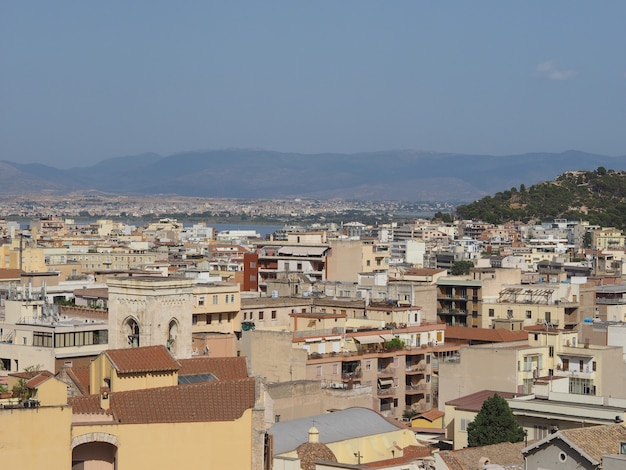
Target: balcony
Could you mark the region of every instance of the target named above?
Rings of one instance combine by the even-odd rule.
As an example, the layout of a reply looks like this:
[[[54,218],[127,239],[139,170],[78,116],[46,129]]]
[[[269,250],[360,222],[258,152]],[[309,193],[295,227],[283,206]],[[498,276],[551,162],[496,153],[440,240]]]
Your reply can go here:
[[[428,384],[419,384],[415,385],[406,385],[406,394],[424,394],[428,389]]]
[[[428,372],[430,372],[430,365],[424,364],[409,365],[407,364],[405,371],[408,374],[424,374]]]
[[[443,308],[439,308],[438,310],[437,308],[437,314],[440,315],[460,315],[467,316],[468,312],[466,310],[452,309]]]
[[[380,397],[391,397],[395,395],[395,390],[397,390],[393,387],[389,387],[387,388],[377,388],[377,396]]]
[[[570,369],[563,369],[562,365],[557,365],[556,370],[556,375],[562,376],[575,377],[585,379],[593,379],[595,376],[595,371],[593,371],[592,367],[588,366],[581,368],[570,365]]]
[[[397,368],[389,366],[386,366],[388,367],[378,369],[377,373],[379,377],[390,377],[395,376]]]
[[[359,370],[342,372],[342,380],[346,381],[351,380],[357,379],[362,377],[362,372],[359,368]]]
[[[350,385],[350,384],[343,382],[338,382],[334,381],[330,382],[323,381],[321,385],[322,389],[332,390],[334,392],[342,392],[348,394],[372,394],[372,384],[370,381],[364,382],[357,382]]]

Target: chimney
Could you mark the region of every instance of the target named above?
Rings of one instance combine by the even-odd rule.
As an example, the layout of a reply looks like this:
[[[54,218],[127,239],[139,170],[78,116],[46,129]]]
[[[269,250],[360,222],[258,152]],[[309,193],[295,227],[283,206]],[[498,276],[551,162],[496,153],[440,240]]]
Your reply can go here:
[[[110,405],[110,391],[109,387],[101,387],[100,390],[100,397],[99,395],[100,407],[104,410],[108,410]]]

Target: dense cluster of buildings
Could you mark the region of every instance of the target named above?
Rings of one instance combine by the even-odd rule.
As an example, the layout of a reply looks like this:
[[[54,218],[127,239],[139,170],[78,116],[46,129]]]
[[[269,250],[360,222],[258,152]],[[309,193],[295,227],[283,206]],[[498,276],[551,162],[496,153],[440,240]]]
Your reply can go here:
[[[51,217],[33,220],[28,227],[0,220],[0,422],[0,441],[10,466],[64,468],[159,468],[197,462],[209,468],[298,469],[371,468],[441,469],[476,468],[477,462],[532,468],[552,468],[549,460],[584,463],[581,468],[596,468],[606,455],[604,468],[622,468],[626,446],[620,451],[626,400],[626,284],[623,280],[626,237],[616,229],[563,220],[532,226],[516,223],[497,226],[475,221],[448,223],[420,220],[408,225],[320,224],[313,227],[286,227],[265,239],[249,229],[218,232],[205,224],[186,225],[170,218],[138,227],[104,219],[82,224]],[[478,458],[468,457],[467,429],[485,400],[497,393],[505,398],[526,433],[525,443],[485,450]],[[590,448],[606,427],[614,444]],[[475,466],[454,466],[466,458]]]

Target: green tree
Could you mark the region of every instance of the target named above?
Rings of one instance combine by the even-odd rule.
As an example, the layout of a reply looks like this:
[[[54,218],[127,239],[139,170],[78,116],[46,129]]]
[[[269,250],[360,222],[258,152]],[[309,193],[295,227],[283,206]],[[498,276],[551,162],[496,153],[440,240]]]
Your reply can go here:
[[[451,270],[451,274],[454,275],[464,275],[469,274],[470,270],[475,265],[470,261],[458,261],[453,264]]]
[[[436,213],[435,212],[433,220],[440,220],[444,223],[452,223],[453,219],[450,213],[444,213],[440,211]]]
[[[493,396],[485,400],[480,411],[472,422],[467,425],[469,447],[483,446],[505,442],[519,442],[523,440],[525,435],[523,429],[517,422],[506,400],[495,393]]]

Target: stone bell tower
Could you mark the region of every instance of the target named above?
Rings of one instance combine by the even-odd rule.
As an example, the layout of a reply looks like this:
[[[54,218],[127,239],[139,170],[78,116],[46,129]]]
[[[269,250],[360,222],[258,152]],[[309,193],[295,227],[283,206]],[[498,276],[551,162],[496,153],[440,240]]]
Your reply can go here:
[[[136,277],[111,278],[107,282],[109,293],[109,318],[108,337],[110,349],[160,345],[166,346],[176,358],[190,358],[192,350],[192,313],[194,280],[184,278],[154,277],[146,276]]]

